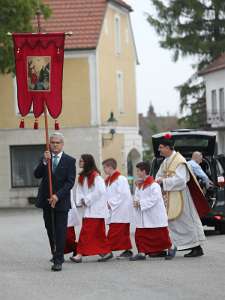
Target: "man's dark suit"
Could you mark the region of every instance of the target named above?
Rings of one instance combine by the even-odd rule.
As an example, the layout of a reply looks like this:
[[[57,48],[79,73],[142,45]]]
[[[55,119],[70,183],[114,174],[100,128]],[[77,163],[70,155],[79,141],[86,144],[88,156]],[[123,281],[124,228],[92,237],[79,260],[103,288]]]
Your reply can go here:
[[[42,178],[41,184],[40,184],[36,203],[36,207],[43,209],[43,215],[49,239],[50,245],[52,252],[55,265],[63,263],[63,256],[66,236],[67,224],[68,212],[71,207],[70,196],[70,191],[74,185],[76,173],[75,164],[75,159],[68,155],[63,153],[54,173],[52,175],[52,180],[53,194],[57,194],[58,200],[54,209],[55,231],[56,246],[56,250],[54,253],[54,242],[52,229],[51,210],[50,204],[48,202],[49,196],[48,173],[47,165],[41,160],[34,172],[34,176],[37,178]]]

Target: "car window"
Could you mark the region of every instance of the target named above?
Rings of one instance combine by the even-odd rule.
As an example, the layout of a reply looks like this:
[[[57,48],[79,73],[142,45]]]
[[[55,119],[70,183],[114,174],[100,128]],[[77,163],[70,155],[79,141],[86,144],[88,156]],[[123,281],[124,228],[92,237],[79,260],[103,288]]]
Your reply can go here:
[[[187,136],[182,137],[178,136],[180,137],[175,137],[175,148],[178,147],[188,147],[193,146],[191,147],[196,147],[197,150],[198,148],[199,147],[208,147],[208,143],[209,143],[208,139],[200,138],[202,139],[191,137],[191,138]]]

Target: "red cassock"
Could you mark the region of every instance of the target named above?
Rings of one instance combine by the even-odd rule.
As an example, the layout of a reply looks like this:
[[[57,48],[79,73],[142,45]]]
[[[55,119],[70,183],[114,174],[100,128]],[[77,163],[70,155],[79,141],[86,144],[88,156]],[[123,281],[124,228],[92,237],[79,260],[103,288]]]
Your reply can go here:
[[[135,240],[138,252],[147,254],[152,253],[160,252],[164,250],[168,249],[172,246],[171,241],[169,235],[168,228],[166,227],[162,227],[160,228],[136,228],[135,235]]]
[[[82,254],[84,256],[88,256],[102,254],[106,254],[111,252],[110,245],[108,240],[106,236],[105,226],[105,222],[104,218],[83,218],[82,222],[82,226],[81,230],[77,247],[77,252],[78,254]]]
[[[64,250],[64,254],[65,254],[73,252],[75,255],[77,248],[76,236],[75,231],[73,226],[70,227],[67,227],[66,242]]]
[[[132,246],[130,238],[130,224],[128,223],[112,223],[109,225],[109,229],[107,237],[109,241],[110,245],[112,251],[123,250],[127,250],[132,249]]]

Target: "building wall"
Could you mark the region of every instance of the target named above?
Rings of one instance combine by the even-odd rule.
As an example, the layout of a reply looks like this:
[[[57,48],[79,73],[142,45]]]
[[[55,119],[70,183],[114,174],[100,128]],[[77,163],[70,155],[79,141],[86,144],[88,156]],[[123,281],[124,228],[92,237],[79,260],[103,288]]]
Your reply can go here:
[[[224,117],[222,120],[220,116],[222,112],[220,111],[219,100],[219,91],[222,87],[223,88],[225,92],[225,74],[224,70],[218,70],[218,71],[211,73],[205,75],[204,77],[206,88],[206,95],[207,103],[206,101],[207,111],[207,116],[208,122],[211,126],[214,131],[217,131],[217,137],[218,153],[224,153],[225,151],[225,122]],[[212,97],[211,93],[214,89],[216,91],[217,107],[217,114],[212,114]],[[224,112],[223,112],[223,118],[224,116]]]
[[[71,51],[66,53],[64,65],[63,92],[63,106],[62,113],[59,118],[61,129],[65,136],[65,151],[79,160],[79,156],[83,153],[90,153],[95,157],[97,165],[101,168],[101,161],[109,157],[114,157],[118,162],[118,168],[127,176],[127,165],[128,157],[132,159],[133,165],[141,159],[142,145],[141,137],[138,133],[138,123],[136,99],[136,54],[133,42],[128,13],[109,4],[97,50],[89,51]],[[23,207],[28,206],[28,197],[36,197],[37,188],[12,188],[11,181],[10,146],[15,145],[36,145],[45,143],[43,116],[39,120],[40,130],[36,131],[32,130],[34,119],[33,115],[27,116],[25,120],[26,129],[22,130],[18,129],[19,119],[16,96],[16,85],[11,75],[0,75],[0,89],[1,93],[0,102],[0,166],[0,207]],[[116,76],[117,72],[123,72],[124,110],[123,114],[118,111]],[[114,29],[115,16],[119,16],[121,28],[121,54],[115,54],[115,33]],[[106,124],[111,111],[118,121],[115,134],[112,140],[105,140],[103,145],[103,138],[110,138],[109,131],[111,127]],[[49,119],[50,132],[54,125],[54,120]]]
[[[63,88],[63,102],[62,113],[60,116],[59,120],[63,127],[90,127],[90,116],[91,112],[90,97],[89,65],[88,57],[75,58],[71,58],[65,59],[64,65]],[[17,107],[16,92],[16,86],[11,75],[0,75],[0,89],[1,93],[0,102],[1,107],[0,114],[0,128],[18,128],[19,122],[19,116]],[[28,128],[32,128],[34,119],[33,115],[25,117],[25,126]],[[44,127],[44,119],[42,115],[39,120],[40,129]],[[54,121],[49,118],[49,126],[54,127]]]
[[[13,129],[11,130],[0,130],[0,166],[1,164],[0,173],[0,207],[24,207],[28,205],[28,197],[35,197],[37,193],[37,188],[12,188],[11,179],[10,148],[10,146],[21,145],[36,145],[45,143],[45,135],[44,130],[40,130],[36,131],[31,129],[26,129],[22,130],[18,129]],[[90,151],[96,159],[97,164],[100,165],[100,137],[99,130],[95,128],[68,128],[61,131],[65,137],[65,146],[64,148],[65,152],[77,159],[77,171],[79,171],[78,164],[79,158],[82,153],[86,153]],[[35,160],[39,161],[40,157],[34,157]]]
[[[206,89],[207,105],[207,109],[208,111],[212,111],[211,92],[212,90],[216,90],[217,94],[217,108],[219,108],[219,89],[223,87],[225,91],[225,74],[224,70],[221,70],[211,73],[205,75],[204,80],[205,78]]]
[[[129,19],[129,15],[116,8],[109,4],[108,6],[97,50],[97,62],[99,85],[99,93],[101,108],[101,121],[103,125],[109,117],[111,111],[113,112],[120,126],[137,126],[137,116],[136,93],[136,55],[132,37]],[[124,92],[124,113],[119,112],[117,100],[117,89],[116,76],[117,72],[123,72]],[[119,16],[120,20],[121,46],[121,53],[116,55],[115,42],[115,16]]]

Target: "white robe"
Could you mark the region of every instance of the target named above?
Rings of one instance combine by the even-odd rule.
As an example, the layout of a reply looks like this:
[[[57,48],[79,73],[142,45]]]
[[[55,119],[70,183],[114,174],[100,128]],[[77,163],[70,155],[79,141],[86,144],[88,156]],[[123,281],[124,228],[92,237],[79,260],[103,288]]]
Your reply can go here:
[[[140,189],[136,187],[135,192],[135,199],[140,201],[140,208],[134,208],[135,222],[137,228],[151,228],[168,227],[168,219],[160,187],[159,184],[154,182],[149,186],[144,189]]]
[[[108,203],[110,207],[109,211],[109,215],[110,215],[107,221],[108,224],[113,223],[130,223],[131,219],[132,209],[132,201],[131,194],[128,182],[125,176],[120,175],[111,185],[106,186],[106,192],[105,196]]]
[[[84,199],[85,203],[83,217],[86,218],[108,218],[109,214],[105,197],[106,190],[105,187],[105,183],[102,177],[100,176],[96,176],[94,180],[94,184],[89,188],[88,185],[87,178],[85,177],[83,185],[77,184],[76,193],[76,204],[78,207],[82,205],[81,199]]]
[[[203,227],[192,198],[188,186],[187,188],[187,183],[190,179],[190,175],[187,168],[184,164],[180,164],[177,168],[174,176],[163,179],[163,191],[182,191],[184,203],[184,207],[181,216],[177,219],[169,222],[169,229],[171,238],[174,244],[177,246],[178,250],[183,250],[195,247],[201,245],[205,238]],[[169,164],[176,152],[174,151],[170,157],[166,158],[161,165],[159,170],[156,175],[156,179],[164,176],[163,171],[165,164]]]
[[[71,191],[71,195],[70,193],[71,201],[71,208],[68,213],[68,216],[67,227],[78,226],[80,223],[80,219],[77,208],[75,204],[74,197],[74,193],[72,189]]]

